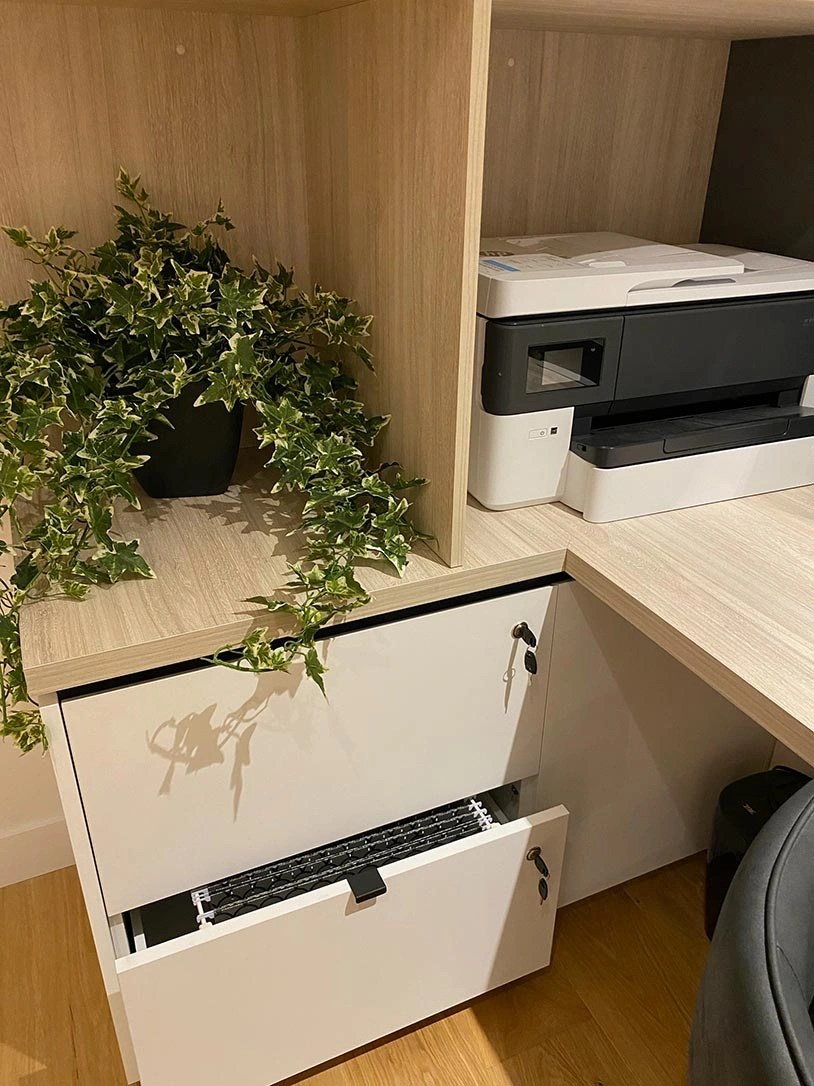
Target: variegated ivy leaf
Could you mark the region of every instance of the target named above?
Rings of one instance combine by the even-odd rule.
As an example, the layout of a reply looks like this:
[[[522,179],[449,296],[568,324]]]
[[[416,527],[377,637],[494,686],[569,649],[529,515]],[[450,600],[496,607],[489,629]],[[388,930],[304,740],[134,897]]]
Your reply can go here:
[[[138,540],[124,541],[111,540],[107,547],[96,553],[90,561],[91,568],[103,574],[112,584],[126,574],[136,574],[141,577],[152,578],[154,575],[148,564],[138,552]]]
[[[8,713],[3,721],[2,735],[11,737],[21,752],[27,753],[41,746],[46,750],[48,745],[46,731],[38,710],[18,710]]]
[[[5,226],[1,229],[9,238],[15,246],[22,248],[28,248],[35,239],[26,228],[15,228]]]
[[[311,647],[306,650],[304,657],[305,668],[307,676],[318,685],[324,696],[326,693],[324,678],[327,668],[320,659],[316,649]]]

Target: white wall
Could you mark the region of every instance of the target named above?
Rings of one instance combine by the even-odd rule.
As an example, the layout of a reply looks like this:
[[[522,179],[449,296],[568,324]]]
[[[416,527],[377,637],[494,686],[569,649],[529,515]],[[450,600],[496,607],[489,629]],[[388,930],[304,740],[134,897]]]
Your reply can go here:
[[[36,751],[22,756],[10,740],[0,741],[0,886],[24,880],[73,863],[73,858],[62,813],[50,760]],[[8,576],[8,564],[0,561],[0,576]]]
[[[9,740],[0,743],[0,886],[24,880],[74,863],[49,758],[37,752],[21,755]]]

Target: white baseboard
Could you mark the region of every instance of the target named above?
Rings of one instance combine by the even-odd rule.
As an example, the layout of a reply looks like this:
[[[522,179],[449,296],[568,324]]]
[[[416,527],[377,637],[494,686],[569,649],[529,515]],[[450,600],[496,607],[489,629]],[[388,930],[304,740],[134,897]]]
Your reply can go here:
[[[29,879],[73,864],[74,860],[65,823],[61,818],[50,822],[28,827],[0,837],[0,887]]]

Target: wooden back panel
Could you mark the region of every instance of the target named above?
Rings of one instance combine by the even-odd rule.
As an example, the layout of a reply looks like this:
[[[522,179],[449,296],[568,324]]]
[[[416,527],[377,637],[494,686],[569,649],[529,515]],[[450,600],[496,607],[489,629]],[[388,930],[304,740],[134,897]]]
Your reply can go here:
[[[57,223],[80,229],[79,244],[93,245],[110,236],[113,222],[114,178],[120,165],[140,174],[156,201],[184,219],[209,214],[221,197],[240,228],[228,236],[227,247],[238,262],[275,257],[297,265],[300,281],[308,282],[305,176],[296,19],[6,2],[0,4],[0,41],[4,42],[0,83],[0,223],[28,226],[36,234]],[[11,299],[22,292],[32,269],[4,239],[0,239],[0,298]]]
[[[483,212],[483,235],[609,230],[680,244],[698,239],[726,71],[729,43],[725,41],[496,29],[492,35]]]

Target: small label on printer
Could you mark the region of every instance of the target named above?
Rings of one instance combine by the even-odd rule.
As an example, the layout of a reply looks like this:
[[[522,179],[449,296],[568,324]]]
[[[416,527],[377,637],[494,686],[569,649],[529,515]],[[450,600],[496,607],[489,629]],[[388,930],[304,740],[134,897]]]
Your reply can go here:
[[[483,259],[481,263],[504,271],[513,272],[517,272],[521,270],[518,267],[510,265],[494,259]]]

